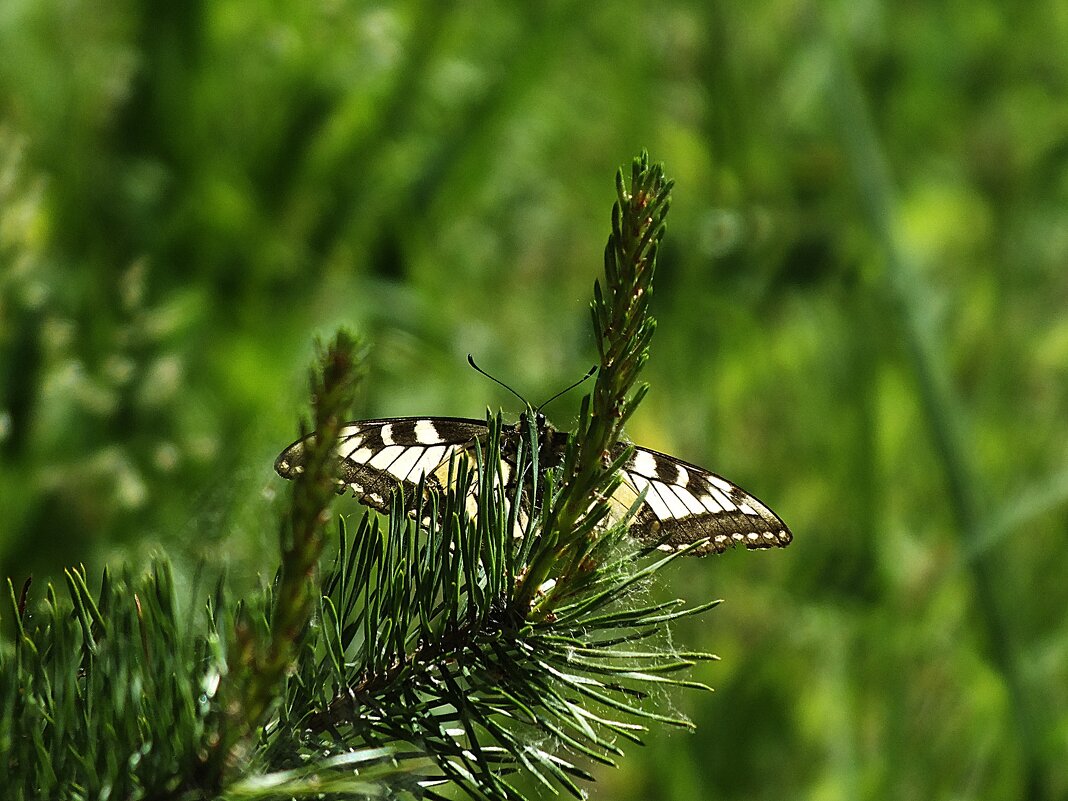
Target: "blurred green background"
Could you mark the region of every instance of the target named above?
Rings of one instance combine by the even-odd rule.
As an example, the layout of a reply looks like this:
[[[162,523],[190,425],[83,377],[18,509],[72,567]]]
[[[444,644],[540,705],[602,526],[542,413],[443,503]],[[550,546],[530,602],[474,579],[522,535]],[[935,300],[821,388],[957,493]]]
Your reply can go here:
[[[646,146],[678,182],[653,305],[660,324],[646,376],[653,390],[628,431],[636,441],[714,468],[766,499],[795,529],[795,543],[782,553],[737,553],[679,565],[665,593],[727,602],[674,640],[724,657],[699,672],[718,692],[671,697],[699,726],[695,735],[657,731],[592,789],[599,799],[1068,799],[1068,93],[1068,6],[1054,0],[933,4],[788,0],[749,2],[314,2],[2,0],[0,21],[0,576],[45,578],[68,564],[140,559],[160,546],[187,568],[200,558],[230,565],[239,577],[272,570],[282,483],[270,470],[275,454],[296,435],[314,335],[353,325],[373,346],[358,415],[482,415],[486,405],[517,411],[515,400],[465,366],[466,353],[536,401],[581,375],[595,357],[586,308],[608,230],[614,171]],[[558,426],[573,421],[578,392],[550,408]]]

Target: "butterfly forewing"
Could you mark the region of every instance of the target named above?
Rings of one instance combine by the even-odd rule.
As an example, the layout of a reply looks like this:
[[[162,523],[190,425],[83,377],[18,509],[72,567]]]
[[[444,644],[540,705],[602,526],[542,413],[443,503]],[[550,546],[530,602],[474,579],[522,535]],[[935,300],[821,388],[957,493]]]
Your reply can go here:
[[[348,423],[341,430],[338,445],[339,469],[339,492],[349,490],[365,504],[383,513],[390,514],[392,492],[403,491],[406,507],[414,508],[420,480],[425,490],[441,492],[466,470],[475,466],[477,449],[485,450],[489,432],[485,421],[465,418],[413,418],[386,418]],[[502,436],[502,459],[494,475],[495,486],[504,490],[499,496],[507,516],[514,487],[516,434],[509,429],[509,437]],[[285,478],[292,478],[303,469],[304,438],[285,449],[276,461],[275,470]],[[476,473],[468,486],[465,504],[471,518],[477,516],[480,487]],[[526,526],[530,510],[520,508],[517,528]]]
[[[390,496],[400,486],[410,505],[421,478],[427,489],[440,490],[447,484],[450,459],[469,454],[472,461],[475,443],[486,437],[487,429],[485,421],[462,418],[411,418],[376,419],[349,423],[343,427],[338,441],[339,483],[350,490],[364,503],[384,513],[390,512]],[[300,439],[284,450],[276,462],[276,471],[285,478],[292,478],[303,469],[304,440]]]

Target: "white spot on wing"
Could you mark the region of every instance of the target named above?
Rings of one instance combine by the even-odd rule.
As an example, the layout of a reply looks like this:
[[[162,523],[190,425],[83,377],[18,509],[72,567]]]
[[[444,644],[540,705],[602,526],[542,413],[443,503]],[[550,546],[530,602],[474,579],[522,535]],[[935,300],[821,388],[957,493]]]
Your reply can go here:
[[[413,471],[416,466],[423,451],[419,448],[409,447],[403,451],[399,457],[389,466],[389,472],[400,478],[411,480]]]
[[[648,487],[644,500],[658,519],[663,520],[671,516],[669,508],[660,497],[654,487],[650,486],[650,481],[644,476],[637,473],[630,474],[630,479],[635,486],[639,493]]]
[[[642,450],[635,450],[631,461],[630,468],[636,472],[644,476],[654,477],[657,476],[656,462],[652,454]]]
[[[707,511],[714,514],[718,514],[723,512],[723,509],[715,499],[709,495],[705,495],[700,498],[700,501]]]
[[[525,536],[527,525],[530,520],[521,508],[517,515],[513,532],[513,536],[517,539],[520,539]]]
[[[342,456],[358,463],[365,464],[374,456],[374,452],[368,448],[359,448],[347,454],[342,453]]]
[[[428,420],[420,420],[415,423],[414,432],[416,442],[428,445],[438,445],[442,441],[433,423]]]
[[[372,467],[384,470],[395,460],[401,455],[404,450],[401,446],[394,445],[384,448],[373,457],[368,464]]]
[[[689,473],[685,467],[680,464],[675,464],[678,474],[677,478],[675,482],[679,487],[686,487],[689,482]]]
[[[726,478],[720,478],[720,476],[709,473],[708,476],[708,483],[726,492],[734,492],[734,485],[727,481]]]
[[[715,485],[711,483],[715,480],[715,477],[710,477],[710,491],[712,496],[722,507],[724,511],[728,512],[732,511],[736,508],[734,503]]]
[[[385,424],[380,431],[380,436],[384,445],[388,446],[396,444],[392,435],[392,424]]]
[[[650,484],[649,480],[640,474],[627,472],[625,471],[625,475],[628,481],[633,488],[636,496],[641,494]]]
[[[701,514],[705,512],[704,508],[696,498],[683,486],[672,486],[674,494],[678,496],[691,514]]]
[[[447,448],[441,444],[436,446],[425,449],[419,458],[412,476],[412,480],[418,480],[418,478],[432,471],[447,458],[446,454]]]
[[[654,483],[654,489],[659,490],[658,494],[662,496],[665,504],[666,504],[671,517],[678,518],[689,516],[689,512],[686,505],[673,490],[674,488],[661,482]]]
[[[759,513],[754,509],[747,503],[741,503],[738,507],[741,512],[747,515],[754,516],[759,516]]]

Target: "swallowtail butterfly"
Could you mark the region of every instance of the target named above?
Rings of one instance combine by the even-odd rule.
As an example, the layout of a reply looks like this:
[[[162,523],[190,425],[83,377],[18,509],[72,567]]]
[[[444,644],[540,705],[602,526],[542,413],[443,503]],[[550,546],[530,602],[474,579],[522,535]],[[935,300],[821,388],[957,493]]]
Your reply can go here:
[[[787,546],[793,537],[787,525],[766,505],[730,481],[693,464],[637,446],[622,468],[622,481],[608,502],[613,519],[622,519],[645,492],[642,503],[630,523],[630,534],[647,546],[671,551],[705,538],[709,541],[690,552],[695,555],[718,553],[739,544],[751,549]],[[348,488],[366,505],[389,514],[392,493],[401,488],[411,509],[420,478],[426,490],[443,490],[449,479],[450,460],[468,455],[472,460],[477,442],[485,449],[489,434],[485,420],[445,417],[401,417],[350,422],[342,428],[339,443],[341,491]],[[534,413],[539,449],[538,470],[549,470],[562,464],[568,435],[553,428],[540,411]],[[502,428],[500,477],[510,497],[514,497],[517,449],[528,428],[526,413],[516,425]],[[300,439],[285,449],[276,460],[275,470],[289,480],[302,471],[304,440]],[[529,493],[524,492],[519,518],[522,526],[529,517]],[[609,455],[617,458],[628,445],[620,442]]]

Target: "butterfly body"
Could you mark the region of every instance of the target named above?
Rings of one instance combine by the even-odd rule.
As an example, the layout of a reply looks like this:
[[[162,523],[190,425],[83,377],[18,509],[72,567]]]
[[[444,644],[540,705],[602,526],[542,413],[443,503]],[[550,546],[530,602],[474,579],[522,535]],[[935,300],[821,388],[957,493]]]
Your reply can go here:
[[[622,467],[620,484],[609,498],[610,522],[624,519],[636,504],[638,509],[630,521],[630,534],[644,544],[669,551],[706,539],[692,554],[717,553],[739,544],[752,549],[786,546],[793,536],[781,519],[759,500],[731,482],[698,466],[636,445]],[[350,488],[363,504],[389,514],[392,493],[401,490],[410,509],[421,481],[424,491],[442,491],[450,479],[450,463],[466,455],[473,463],[476,447],[486,448],[489,432],[485,420],[447,417],[403,417],[350,422],[342,428],[338,444],[340,492]],[[528,414],[523,414],[517,424],[502,428],[500,476],[508,497],[513,497],[517,482],[524,482],[518,526],[525,527],[536,499],[530,477],[517,475],[518,448],[529,430]],[[540,412],[534,412],[534,426],[538,440],[538,472],[557,468],[563,461],[568,435],[553,428]],[[303,438],[283,450],[274,466],[280,476],[291,479],[303,469]],[[621,441],[606,455],[611,461],[619,457],[630,445]],[[477,507],[477,487],[469,496],[468,508],[473,514]]]

